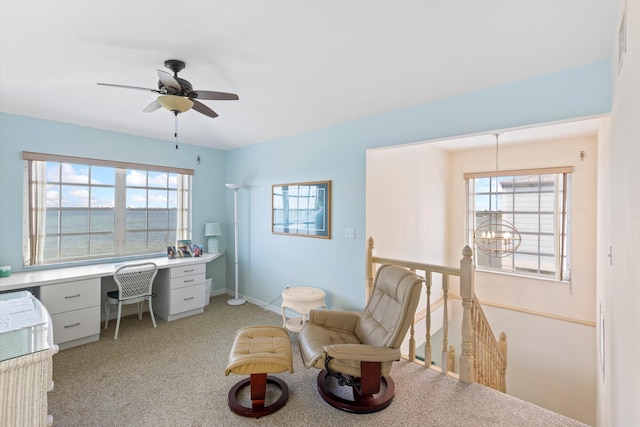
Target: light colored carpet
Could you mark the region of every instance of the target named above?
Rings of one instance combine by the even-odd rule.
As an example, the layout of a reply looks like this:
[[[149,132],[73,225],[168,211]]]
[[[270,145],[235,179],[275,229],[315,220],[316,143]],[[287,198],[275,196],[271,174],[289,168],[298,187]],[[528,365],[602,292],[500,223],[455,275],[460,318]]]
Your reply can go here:
[[[203,314],[171,322],[158,321],[158,328],[153,328],[147,312],[140,322],[135,315],[123,319],[118,340],[113,340],[115,322],[111,322],[107,331],[102,330],[100,341],[62,351],[54,356],[54,390],[49,393],[49,411],[53,416],[55,426],[302,426],[366,425],[371,426],[405,425],[412,426],[585,426],[578,422],[528,403],[478,385],[466,385],[452,378],[406,361],[395,362],[391,377],[396,381],[396,396],[390,407],[378,413],[362,415],[351,414],[332,408],[321,399],[316,390],[317,370],[303,368],[297,345],[297,334],[291,333],[295,373],[275,374],[288,384],[290,395],[288,403],[280,411],[259,419],[244,418],[232,413],[227,406],[227,395],[230,388],[243,377],[235,375],[223,376],[235,331],[241,327],[252,325],[281,325],[281,317],[252,304],[233,307],[225,305],[228,295],[213,297]]]

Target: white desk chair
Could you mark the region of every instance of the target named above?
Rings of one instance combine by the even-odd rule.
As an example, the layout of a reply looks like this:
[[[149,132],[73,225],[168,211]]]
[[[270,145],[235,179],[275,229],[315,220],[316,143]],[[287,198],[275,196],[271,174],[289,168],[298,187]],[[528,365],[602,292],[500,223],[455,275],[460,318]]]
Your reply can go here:
[[[117,269],[113,276],[119,290],[107,292],[107,301],[105,305],[106,318],[105,323],[105,330],[108,326],[109,316],[109,308],[111,304],[118,304],[117,322],[114,339],[118,339],[118,334],[120,323],[122,305],[137,303],[138,307],[138,318],[142,319],[142,307],[145,300],[148,301],[149,309],[154,328],[157,327],[153,312],[152,301],[152,288],[153,282],[158,270],[157,264],[150,262],[131,265],[125,265]]]

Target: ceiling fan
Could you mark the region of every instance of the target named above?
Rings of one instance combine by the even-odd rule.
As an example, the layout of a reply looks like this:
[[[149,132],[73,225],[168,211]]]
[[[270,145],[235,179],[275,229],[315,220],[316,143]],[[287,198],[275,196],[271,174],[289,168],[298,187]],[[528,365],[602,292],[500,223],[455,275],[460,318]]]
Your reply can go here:
[[[98,85],[149,91],[160,95],[142,111],[146,112],[152,112],[162,107],[174,113],[176,116],[192,108],[197,111],[209,117],[214,118],[219,115],[199,100],[239,100],[238,95],[231,93],[201,90],[193,90],[191,83],[184,79],[178,77],[178,72],[184,69],[186,65],[183,61],[175,59],[169,59],[164,62],[165,67],[173,71],[174,75],[162,70],[157,70],[159,78],[158,85],[158,89],[103,83],[98,83]]]

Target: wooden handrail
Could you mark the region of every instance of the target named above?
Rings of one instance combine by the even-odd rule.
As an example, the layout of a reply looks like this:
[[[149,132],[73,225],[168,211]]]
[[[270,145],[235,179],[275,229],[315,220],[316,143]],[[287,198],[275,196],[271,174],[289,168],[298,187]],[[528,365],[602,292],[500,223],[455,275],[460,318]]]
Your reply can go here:
[[[425,349],[424,366],[431,368],[432,353],[431,332],[432,321],[431,316],[435,306],[443,306],[442,369],[437,369],[446,374],[457,371],[454,375],[465,383],[477,382],[503,392],[506,392],[506,363],[507,347],[506,334],[502,333],[497,341],[474,293],[474,266],[471,247],[466,246],[463,250],[459,268],[374,256],[374,239],[369,237],[367,253],[367,270],[366,291],[367,299],[371,294],[375,276],[378,266],[390,264],[404,267],[425,278],[425,287],[426,307],[415,316],[409,332],[409,346],[408,359],[413,362],[422,364],[416,357],[415,325],[424,318],[425,332],[424,345]],[[461,332],[462,338],[460,345],[461,350],[457,370],[454,364],[454,347],[448,345],[448,328],[449,318],[447,303],[450,297],[457,297],[449,294],[450,276],[459,277],[463,312]],[[434,274],[442,276],[442,298],[432,305],[431,297]]]

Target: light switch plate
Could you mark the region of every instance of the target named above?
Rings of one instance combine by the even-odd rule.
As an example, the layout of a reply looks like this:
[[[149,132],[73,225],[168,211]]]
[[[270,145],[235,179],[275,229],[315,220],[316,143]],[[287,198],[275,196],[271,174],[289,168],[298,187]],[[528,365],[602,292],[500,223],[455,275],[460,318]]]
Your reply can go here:
[[[355,238],[355,228],[353,227],[346,227],[345,236],[347,238]]]

